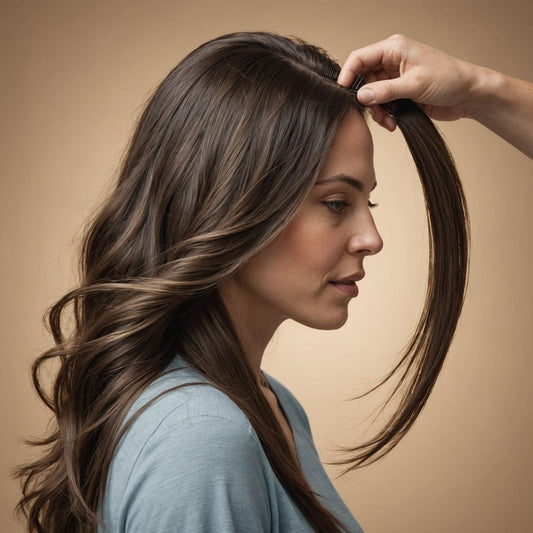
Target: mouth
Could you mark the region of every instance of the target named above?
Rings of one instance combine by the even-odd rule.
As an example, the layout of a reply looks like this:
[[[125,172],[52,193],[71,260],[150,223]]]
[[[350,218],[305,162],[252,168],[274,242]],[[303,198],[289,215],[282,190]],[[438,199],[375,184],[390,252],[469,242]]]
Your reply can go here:
[[[361,271],[342,279],[328,282],[334,287],[343,293],[351,297],[356,297],[358,294],[358,288],[355,281],[360,281],[365,275],[364,271]]]
[[[329,283],[334,287],[343,293],[351,297],[356,297],[358,294],[358,288],[354,280],[345,280],[341,281],[330,281]]]

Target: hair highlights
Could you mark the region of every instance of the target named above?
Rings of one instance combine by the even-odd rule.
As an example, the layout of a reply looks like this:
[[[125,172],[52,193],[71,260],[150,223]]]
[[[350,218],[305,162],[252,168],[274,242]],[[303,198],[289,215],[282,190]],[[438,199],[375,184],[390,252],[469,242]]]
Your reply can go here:
[[[236,33],[211,40],[188,55],[157,88],[141,117],[125,157],[116,187],[88,229],[82,253],[80,284],[53,306],[47,319],[56,344],[36,360],[32,375],[39,395],[53,413],[57,426],[50,436],[33,444],[47,447],[42,459],[18,469],[23,481],[23,498],[18,506],[26,513],[30,532],[94,531],[99,521],[97,513],[114,449],[126,429],[121,427],[130,406],[147,385],[161,375],[177,352],[242,409],[255,429],[275,473],[315,531],[343,531],[343,527],[313,493],[250,369],[217,288],[283,231],[313,185],[339,125],[349,108],[358,105],[353,92],[335,84],[340,68],[323,50],[300,41],[265,33]],[[431,253],[427,305],[404,360],[403,380],[413,384],[404,395],[404,403],[380,436],[351,461],[355,467],[383,455],[406,433],[423,406],[440,369],[456,325],[464,293],[467,259],[467,219],[464,201],[453,163],[437,132],[419,110],[399,107],[396,115],[414,155],[424,187],[430,224]],[[61,363],[53,389],[48,395],[38,378],[41,367],[52,358]],[[70,309],[76,321],[73,330],[66,333],[61,318]]]

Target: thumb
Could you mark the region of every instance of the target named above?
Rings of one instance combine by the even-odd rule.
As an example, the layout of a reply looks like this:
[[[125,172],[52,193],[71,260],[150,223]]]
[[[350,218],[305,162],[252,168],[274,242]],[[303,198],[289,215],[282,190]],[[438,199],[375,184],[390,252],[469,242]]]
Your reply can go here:
[[[394,78],[396,79],[383,80],[365,84],[357,93],[357,97],[361,104],[366,105],[373,105],[392,101],[401,98],[411,98],[413,96],[409,90],[408,84],[404,82],[401,78]]]

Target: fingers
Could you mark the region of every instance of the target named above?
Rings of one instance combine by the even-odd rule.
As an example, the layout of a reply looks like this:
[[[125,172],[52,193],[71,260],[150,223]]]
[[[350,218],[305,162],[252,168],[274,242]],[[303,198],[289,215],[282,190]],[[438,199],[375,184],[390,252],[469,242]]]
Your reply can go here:
[[[356,75],[364,75],[366,84],[357,92],[357,99],[364,105],[370,107],[373,118],[377,123],[391,132],[397,127],[394,119],[383,110],[378,104],[391,101],[400,98],[412,96],[414,88],[409,76],[400,77],[400,72],[410,48],[415,43],[402,35],[394,35],[386,39],[351,52],[343,66],[338,78],[338,83],[348,87],[354,80]]]
[[[390,76],[383,70],[378,70],[380,71],[372,72],[365,76],[365,84],[359,90],[357,94],[358,100],[364,105],[373,105],[377,103],[382,103],[384,100],[377,101],[373,88],[376,86],[376,82],[381,82],[389,80]],[[380,89],[381,85],[377,85],[378,89],[378,99],[383,91]]]
[[[379,106],[372,106],[368,109],[370,109],[371,114],[374,121],[389,131],[394,131],[396,127],[396,124],[393,118],[389,115]]]
[[[455,120],[463,116],[469,116],[476,105],[471,96],[480,85],[476,80],[476,67],[433,48],[400,35],[395,35],[384,40],[354,51],[350,54],[340,72],[338,82],[342,85],[349,86],[356,75],[363,75],[365,83],[356,94],[361,104],[371,107],[374,111],[374,121],[392,131],[395,127],[394,120],[379,108],[379,104],[407,97],[420,105],[425,105],[430,117],[440,120]]]
[[[406,54],[410,43],[409,39],[401,35],[393,35],[387,39],[353,51],[349,55],[342,68],[338,79],[338,83],[345,86],[349,86],[353,81],[356,75],[360,74],[365,75],[368,73],[382,70],[386,72],[390,75],[393,72],[398,72],[403,58]]]
[[[345,86],[349,86],[353,81],[356,75],[361,74],[365,74],[383,63],[383,41],[382,41],[351,52],[343,65],[338,78],[338,83]]]
[[[408,79],[404,78],[396,78],[394,79],[382,80],[366,84],[359,90],[357,96],[359,101],[364,105],[374,105],[387,102],[401,98],[413,98],[414,94],[414,91]]]

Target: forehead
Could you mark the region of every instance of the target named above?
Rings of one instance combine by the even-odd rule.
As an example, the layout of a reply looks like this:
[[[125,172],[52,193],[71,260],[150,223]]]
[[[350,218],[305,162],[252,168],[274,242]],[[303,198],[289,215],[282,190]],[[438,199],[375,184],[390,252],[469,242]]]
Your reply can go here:
[[[338,128],[331,147],[317,180],[325,179],[329,176],[344,174],[356,178],[364,183],[368,188],[372,187],[375,181],[375,175],[373,165],[373,144],[369,129],[363,117],[354,109],[350,109]]]

